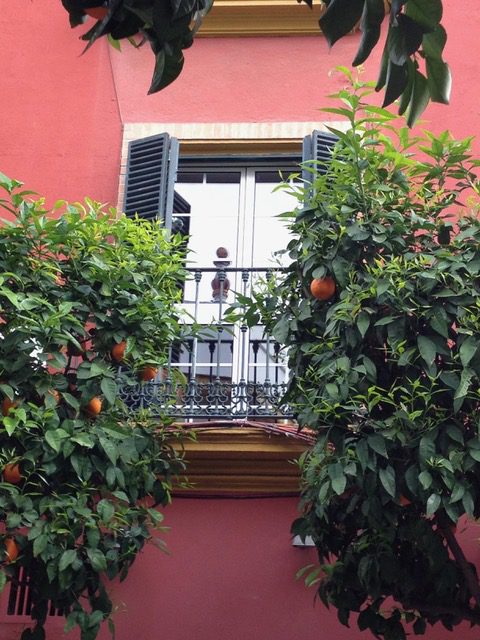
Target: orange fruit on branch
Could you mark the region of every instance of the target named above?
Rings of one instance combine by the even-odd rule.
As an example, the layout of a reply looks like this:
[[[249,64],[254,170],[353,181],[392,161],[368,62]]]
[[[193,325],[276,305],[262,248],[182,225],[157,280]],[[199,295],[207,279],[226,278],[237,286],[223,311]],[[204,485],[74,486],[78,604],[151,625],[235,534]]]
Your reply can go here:
[[[12,537],[6,538],[4,543],[5,545],[5,549],[6,561],[7,563],[15,561],[19,554],[19,548],[16,542]]]
[[[4,481],[12,484],[16,484],[20,483],[23,477],[22,477],[19,464],[17,463],[9,463],[4,466],[3,472],[3,477]]]
[[[87,404],[84,408],[85,414],[86,412],[89,417],[93,418],[97,417],[101,411],[102,407],[102,400],[98,397],[94,396]]]
[[[112,358],[115,362],[119,363],[123,361],[125,352],[126,350],[126,345],[127,347],[126,341],[121,341],[121,342],[114,345],[111,350],[111,354]]]
[[[327,276],[323,278],[317,278],[313,279],[310,285],[310,290],[314,298],[321,301],[325,301],[330,299],[334,296],[336,289],[336,284],[334,279],[330,276]]]
[[[140,380],[145,382],[148,381],[153,380],[156,376],[158,372],[158,370],[155,366],[147,365],[140,371],[139,376]]]
[[[5,398],[2,402],[2,412],[3,416],[7,416],[12,408],[14,408],[18,406],[18,402],[10,400],[9,398]]]

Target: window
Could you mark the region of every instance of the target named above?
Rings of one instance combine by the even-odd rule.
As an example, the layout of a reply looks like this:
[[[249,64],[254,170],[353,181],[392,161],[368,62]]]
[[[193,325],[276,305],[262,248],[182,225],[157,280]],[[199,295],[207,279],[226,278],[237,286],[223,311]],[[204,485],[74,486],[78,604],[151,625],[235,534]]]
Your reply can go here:
[[[266,277],[266,269],[280,266],[273,254],[288,244],[288,233],[285,223],[276,215],[296,206],[295,200],[283,190],[272,191],[298,167],[292,159],[239,159],[220,162],[210,159],[208,163],[191,160],[180,161],[175,190],[190,206],[190,211],[184,215],[173,214],[173,224],[180,220],[180,226],[189,236],[189,266],[204,271],[200,282],[193,280],[186,283],[184,294],[185,306],[196,319],[207,327],[212,321],[217,325],[216,329],[206,328],[204,336],[196,342],[195,377],[200,384],[212,384],[217,378],[224,386],[221,396],[222,403],[232,400],[231,385],[237,385],[244,381],[250,388],[245,389],[251,402],[258,403],[261,399],[260,385],[271,383],[277,387],[286,383],[287,369],[278,344],[264,336],[263,327],[255,327],[241,332],[238,327],[221,325],[221,307],[218,303],[219,294],[215,274],[204,270],[215,265],[226,268],[226,278],[223,293],[225,307],[235,301],[235,292],[248,291],[257,277]],[[182,349],[177,356],[177,362],[184,374],[191,380],[193,343],[190,348]]]
[[[173,404],[183,417],[210,417],[279,416],[287,413],[278,406],[287,382],[288,371],[281,348],[261,327],[228,326],[224,319],[224,311],[235,299],[237,293],[247,293],[257,277],[267,277],[279,264],[273,254],[288,244],[288,234],[285,224],[277,215],[296,207],[296,201],[289,193],[274,188],[294,171],[299,171],[300,156],[270,156],[180,157],[178,142],[165,134],[134,141],[130,144],[125,185],[125,210],[127,214],[137,213],[145,218],[160,217],[168,227],[188,235],[188,268],[193,272],[183,289],[183,305],[195,322],[205,327],[203,333],[182,346],[172,345],[171,366],[156,383],[160,394],[159,405]],[[304,139],[302,159],[328,160],[334,139],[330,134],[315,132]],[[175,381],[174,367],[185,375],[186,382],[183,386]],[[157,391],[153,389],[149,403],[154,402]]]

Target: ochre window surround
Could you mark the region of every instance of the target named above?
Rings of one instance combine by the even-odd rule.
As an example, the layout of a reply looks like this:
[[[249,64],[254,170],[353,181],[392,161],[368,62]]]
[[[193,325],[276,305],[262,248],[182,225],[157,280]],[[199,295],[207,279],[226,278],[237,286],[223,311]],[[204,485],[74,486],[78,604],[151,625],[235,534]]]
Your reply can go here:
[[[213,7],[205,19],[197,35],[206,37],[271,36],[319,35],[320,31],[318,21],[325,9],[324,3],[316,2],[311,10],[304,2],[299,3],[294,0],[215,0]]]

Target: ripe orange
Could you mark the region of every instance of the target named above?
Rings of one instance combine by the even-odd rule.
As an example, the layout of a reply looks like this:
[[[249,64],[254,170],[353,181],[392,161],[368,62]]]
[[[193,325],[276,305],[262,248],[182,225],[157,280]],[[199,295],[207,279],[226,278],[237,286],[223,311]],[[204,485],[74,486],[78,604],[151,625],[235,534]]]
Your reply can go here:
[[[14,408],[18,406],[18,402],[10,400],[9,398],[5,398],[2,402],[2,415],[7,416],[12,408]]]
[[[113,360],[118,363],[122,362],[123,360],[126,348],[126,341],[121,341],[121,342],[114,345],[111,350],[111,355]]]
[[[84,410],[91,418],[95,418],[101,412],[102,406],[102,402],[100,398],[94,396],[88,403],[84,408]]]
[[[108,11],[109,10],[105,7],[101,6],[98,7],[84,8],[84,12],[91,17],[95,18],[97,20],[102,20],[106,15]]]
[[[140,380],[143,381],[149,381],[155,378],[158,372],[158,369],[150,365],[146,365],[140,372],[139,375]]]
[[[3,477],[4,481],[13,484],[17,484],[21,482],[22,478],[20,468],[18,463],[8,463],[3,470]]]
[[[317,278],[313,279],[310,285],[310,290],[314,298],[318,300],[325,301],[331,299],[335,293],[336,288],[335,280],[331,276],[327,276],[323,278]]]
[[[16,542],[13,538],[9,537],[5,539],[5,547],[6,561],[7,563],[15,561],[19,554],[19,548]]]

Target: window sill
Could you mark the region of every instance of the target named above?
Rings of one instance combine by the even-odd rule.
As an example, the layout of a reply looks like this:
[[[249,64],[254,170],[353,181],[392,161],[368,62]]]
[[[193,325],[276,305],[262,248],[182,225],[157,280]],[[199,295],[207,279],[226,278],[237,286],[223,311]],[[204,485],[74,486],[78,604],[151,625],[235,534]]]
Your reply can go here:
[[[275,425],[249,422],[249,426],[238,427],[229,423],[218,424],[217,428],[199,428],[193,423],[197,438],[194,442],[186,440],[182,449],[188,464],[186,471],[190,487],[174,487],[174,494],[192,497],[226,497],[230,496],[243,497],[277,497],[295,496],[300,493],[300,476],[299,469],[292,461],[300,456],[311,444],[311,437],[296,434],[296,427],[291,427],[289,433],[282,433],[280,425],[276,434]]]

